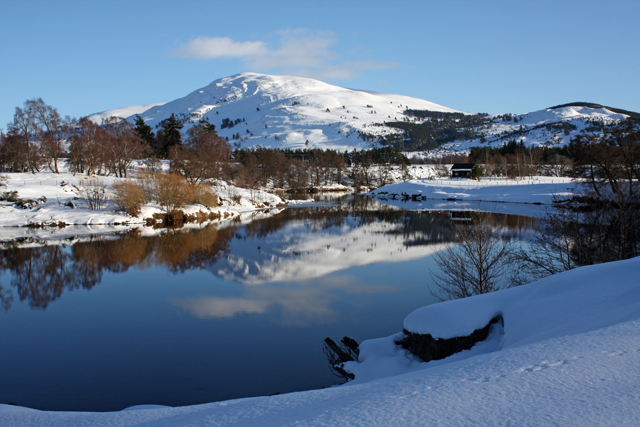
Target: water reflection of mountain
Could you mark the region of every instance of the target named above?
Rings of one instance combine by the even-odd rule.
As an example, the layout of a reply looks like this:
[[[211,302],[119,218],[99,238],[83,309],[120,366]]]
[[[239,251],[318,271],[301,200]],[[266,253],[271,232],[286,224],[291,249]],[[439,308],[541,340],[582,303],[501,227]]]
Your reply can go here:
[[[342,205],[299,209],[287,209],[277,215],[257,220],[245,225],[237,225],[220,229],[212,225],[196,230],[170,230],[160,235],[145,237],[134,231],[116,238],[112,236],[98,237],[73,244],[20,248],[18,242],[0,252],[0,306],[7,311],[14,299],[13,288],[21,301],[28,301],[30,307],[44,309],[66,291],[77,289],[91,289],[101,281],[104,272],[123,272],[131,268],[143,269],[160,265],[174,274],[195,269],[205,269],[225,279],[247,284],[257,284],[276,281],[285,282],[317,278],[338,270],[379,262],[403,261],[429,255],[452,239],[449,214],[445,212],[410,212],[371,203],[369,198],[353,198]],[[514,231],[531,229],[533,219],[496,214],[496,230]]]
[[[238,231],[234,237],[229,254],[215,265],[212,271],[223,278],[247,284],[257,284],[276,281],[282,282],[306,280],[348,268],[379,262],[403,261],[427,256],[442,248],[442,244],[452,239],[450,212],[434,211],[426,212],[398,210],[372,203],[368,199],[356,198],[349,203],[336,207],[315,208],[298,211],[294,209],[285,211],[281,215],[257,221]],[[535,219],[505,215],[494,215],[490,218],[495,223],[496,232],[513,235],[533,228]]]
[[[211,271],[226,279],[248,284],[257,284],[277,281],[282,282],[308,280],[351,267],[380,262],[401,261],[426,256],[439,249],[440,245],[434,245],[452,239],[446,214],[410,213],[396,210],[355,212],[341,208],[316,208],[303,211],[290,210],[284,215],[259,221],[237,231],[231,244],[232,250],[213,267]],[[422,216],[429,216],[428,220],[420,220],[421,226],[415,228],[413,221]],[[419,241],[424,243],[419,245],[413,244]]]

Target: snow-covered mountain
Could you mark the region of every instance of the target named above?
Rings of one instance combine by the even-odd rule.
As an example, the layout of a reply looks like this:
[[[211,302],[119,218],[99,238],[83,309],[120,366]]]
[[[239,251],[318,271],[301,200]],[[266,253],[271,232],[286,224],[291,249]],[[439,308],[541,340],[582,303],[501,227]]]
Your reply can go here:
[[[97,113],[88,116],[89,119],[98,124],[102,123],[102,121],[110,117],[116,117],[129,118],[134,117],[139,114],[142,114],[146,111],[154,107],[164,105],[164,103],[150,103],[152,104],[138,105],[132,106],[119,108],[115,109],[107,110]]]
[[[88,117],[97,123],[110,116],[120,116],[133,122],[138,114],[151,126],[157,129],[162,121],[173,114],[184,123],[184,132],[203,118],[214,124],[219,135],[227,138],[238,147],[263,146],[277,148],[329,148],[341,150],[365,149],[375,145],[378,137],[403,133],[399,128],[386,125],[392,122],[399,122],[404,126],[422,125],[429,121],[437,134],[446,134],[451,131],[438,130],[438,117],[418,118],[405,110],[424,110],[453,113],[458,111],[419,98],[343,88],[309,78],[244,73],[220,79],[183,97],[167,103],[126,107],[93,114]],[[610,109],[596,104],[574,103],[519,115],[507,114],[489,116],[478,121],[483,124],[461,125],[457,130],[459,135],[476,135],[471,139],[458,139],[430,152],[431,156],[454,151],[465,151],[474,146],[498,147],[511,140],[521,141],[528,145],[562,146],[582,131],[600,133],[603,127],[628,117],[624,111]]]
[[[338,150],[369,148],[372,144],[359,137],[359,132],[376,135],[400,132],[380,125],[386,121],[404,120],[406,108],[446,112],[457,111],[425,100],[410,97],[343,88],[308,78],[243,73],[238,75],[220,79],[183,97],[164,104],[156,104],[149,108],[130,107],[93,114],[88,117],[98,123],[104,118],[113,115],[124,117],[133,122],[136,114],[140,114],[147,124],[155,128],[163,120],[174,114],[186,123],[183,132],[202,119],[208,119],[210,123],[215,124],[218,134],[243,147],[258,146],[289,148],[333,148]],[[222,125],[226,118],[232,126]],[[234,138],[239,134],[240,139]]]
[[[511,140],[521,141],[527,146],[545,146],[554,147],[566,145],[573,138],[582,132],[591,133],[600,133],[604,127],[629,117],[628,115],[613,111],[605,107],[598,108],[588,107],[577,103],[573,105],[555,107],[519,115],[506,114],[489,116],[490,123],[476,129],[482,136],[468,140],[458,140],[442,146],[442,150],[449,150],[456,151],[467,150],[471,147],[478,146],[499,147]]]

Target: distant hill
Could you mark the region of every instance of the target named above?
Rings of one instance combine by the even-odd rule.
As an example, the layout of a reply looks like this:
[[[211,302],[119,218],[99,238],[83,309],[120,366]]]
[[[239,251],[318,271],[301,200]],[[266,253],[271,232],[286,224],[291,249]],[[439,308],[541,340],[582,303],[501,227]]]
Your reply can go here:
[[[453,141],[447,141],[431,149],[431,154],[440,152],[465,151],[475,146],[499,147],[511,141],[521,142],[528,146],[536,146],[559,147],[568,144],[572,138],[583,132],[594,134],[600,134],[605,128],[631,116],[618,109],[613,109],[596,104],[584,105],[577,105],[581,103],[563,105],[519,115],[506,114],[487,116],[477,123],[464,129],[463,136],[470,135],[470,137],[458,138]],[[415,150],[423,150],[419,146]]]

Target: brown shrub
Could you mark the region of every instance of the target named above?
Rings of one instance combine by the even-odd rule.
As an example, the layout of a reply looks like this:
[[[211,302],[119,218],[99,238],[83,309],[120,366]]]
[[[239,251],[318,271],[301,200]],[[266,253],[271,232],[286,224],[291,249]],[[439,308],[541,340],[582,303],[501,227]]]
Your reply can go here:
[[[147,197],[144,189],[134,182],[130,181],[126,181],[122,182],[118,182],[113,185],[114,195],[114,199],[119,210],[127,213],[132,216],[138,216],[140,213],[142,204],[146,201]]]
[[[155,174],[154,193],[156,202],[165,209],[167,213],[172,213],[173,211],[193,202],[195,198],[193,188],[184,177],[172,173],[168,174]]]

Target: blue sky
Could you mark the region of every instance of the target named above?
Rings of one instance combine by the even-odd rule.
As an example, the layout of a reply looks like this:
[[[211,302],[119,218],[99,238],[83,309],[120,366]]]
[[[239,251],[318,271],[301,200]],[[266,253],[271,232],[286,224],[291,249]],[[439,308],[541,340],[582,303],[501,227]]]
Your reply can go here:
[[[105,1],[7,1],[2,4],[0,15],[0,129],[12,119],[15,107],[34,97],[40,97],[66,115],[78,117],[111,108],[174,100],[219,78],[247,71],[275,74],[304,75],[345,87],[414,96],[467,112],[523,113],[573,101],[594,102],[640,112],[640,25],[640,1],[348,1]]]

